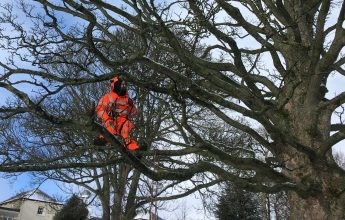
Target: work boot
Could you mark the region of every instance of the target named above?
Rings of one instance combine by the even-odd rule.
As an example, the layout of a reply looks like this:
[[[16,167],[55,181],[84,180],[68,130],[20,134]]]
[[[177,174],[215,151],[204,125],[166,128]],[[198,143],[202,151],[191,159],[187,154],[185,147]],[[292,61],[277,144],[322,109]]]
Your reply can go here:
[[[125,142],[126,146],[128,150],[133,151],[139,149],[139,147],[136,141],[132,139],[126,139]]]
[[[93,140],[93,144],[97,146],[106,146],[107,142],[108,143],[106,139],[103,137],[98,137]]]

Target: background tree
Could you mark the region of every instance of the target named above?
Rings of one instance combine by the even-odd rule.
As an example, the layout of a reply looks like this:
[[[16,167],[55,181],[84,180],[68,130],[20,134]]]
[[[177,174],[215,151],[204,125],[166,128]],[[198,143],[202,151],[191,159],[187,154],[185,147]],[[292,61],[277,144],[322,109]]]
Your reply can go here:
[[[259,195],[251,192],[248,192],[242,189],[235,186],[230,183],[225,186],[219,198],[218,203],[216,207],[215,213],[217,218],[221,220],[233,219],[235,220],[245,219],[252,220],[257,219],[262,219],[262,211],[260,206],[260,202]]]
[[[262,219],[267,220],[273,219],[282,220],[289,219],[290,213],[290,206],[288,200],[288,194],[283,191],[278,193],[274,194],[259,193],[260,200],[262,212]]]
[[[88,212],[87,205],[78,197],[79,196],[73,195],[72,196],[62,208],[59,212],[58,211],[54,217],[54,220],[72,220],[70,219],[79,220],[86,220],[88,216],[89,210]]]
[[[345,138],[343,115],[345,92],[327,95],[327,80],[335,78],[344,79],[344,57],[345,31],[343,26],[345,9],[344,1],[327,0],[315,1],[254,1],[194,0],[161,2],[157,1],[133,0],[110,3],[100,0],[79,1],[69,0],[58,1],[39,0],[30,2],[33,6],[21,0],[20,5],[32,26],[24,28],[12,7],[4,6],[1,20],[11,32],[1,31],[2,40],[1,49],[9,54],[7,61],[0,64],[4,70],[0,77],[0,87],[15,96],[0,108],[1,119],[16,118],[21,119],[22,115],[30,114],[56,127],[71,126],[100,131],[91,121],[79,121],[75,118],[67,118],[57,105],[56,112],[49,112],[43,104],[66,87],[109,80],[118,65],[139,66],[143,69],[148,69],[143,78],[129,73],[123,74],[130,82],[149,91],[164,94],[172,114],[171,129],[156,153],[163,156],[165,162],[155,169],[142,163],[129,155],[114,141],[113,145],[130,161],[135,168],[153,180],[186,181],[193,182],[195,187],[187,192],[227,180],[249,191],[272,193],[287,191],[291,209],[291,219],[311,219],[317,216],[321,219],[342,219],[345,201],[344,189],[345,173],[335,162],[330,149]],[[75,167],[103,167],[113,162],[109,160],[92,163],[84,161],[63,163],[60,158],[77,157],[81,152],[69,149],[62,149],[61,154],[52,154],[48,157],[37,157],[40,147],[30,144],[30,140],[14,141],[25,133],[21,123],[15,122],[15,132],[1,143],[1,172],[14,172]],[[231,155],[233,142],[214,143],[204,132],[199,115],[211,124],[213,120],[242,131],[251,137],[255,146],[249,154]],[[59,71],[46,68],[47,63],[67,63],[72,67],[78,67],[79,63],[65,56],[78,54],[80,49],[56,51],[58,45],[67,43],[88,50],[95,59],[94,68],[101,68],[101,72],[84,71],[80,76],[60,76]],[[139,44],[129,45],[117,52],[123,56],[107,56],[107,47],[119,47],[123,42],[113,33],[114,29],[125,29],[134,34]],[[64,22],[61,14],[74,17],[74,24]],[[261,147],[270,152],[266,158],[256,150]],[[154,56],[153,50],[165,50],[164,56]],[[30,84],[35,94],[24,90],[24,85]],[[169,58],[173,62],[165,63],[162,59]],[[329,19],[330,13],[334,19]]]
[[[336,152],[338,153],[335,153],[334,158],[338,165],[343,169],[345,169],[345,154],[340,152]]]

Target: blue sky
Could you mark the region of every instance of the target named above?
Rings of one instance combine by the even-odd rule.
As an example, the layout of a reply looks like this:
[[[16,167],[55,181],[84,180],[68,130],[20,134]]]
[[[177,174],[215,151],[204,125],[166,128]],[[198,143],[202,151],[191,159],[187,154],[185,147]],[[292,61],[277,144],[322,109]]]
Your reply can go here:
[[[55,198],[57,198],[66,197],[66,196],[57,186],[53,181],[46,181],[40,184],[35,183],[31,182],[32,180],[31,175],[29,174],[21,174],[20,176],[13,178],[8,179],[3,177],[4,176],[0,176],[0,201],[6,200],[7,199],[17,194],[18,193],[32,189],[38,187],[45,192],[51,196]]]

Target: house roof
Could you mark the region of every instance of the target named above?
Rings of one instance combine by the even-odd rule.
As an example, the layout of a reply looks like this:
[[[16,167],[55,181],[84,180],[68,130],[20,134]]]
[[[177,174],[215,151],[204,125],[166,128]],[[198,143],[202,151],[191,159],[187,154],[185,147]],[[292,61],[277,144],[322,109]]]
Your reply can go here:
[[[139,212],[134,218],[134,220],[149,220],[150,218],[150,213],[146,212]],[[158,216],[156,217],[154,213],[151,212],[151,214],[153,217],[154,218],[158,220],[165,220],[163,219],[162,218]]]
[[[59,202],[44,192],[39,189],[35,189],[20,193],[2,202],[0,202],[0,205],[6,203],[21,199],[25,199],[30,200],[40,201],[52,203],[57,203],[61,204]]]
[[[14,212],[19,212],[20,210],[21,209],[8,208],[4,207],[0,207],[0,210],[4,210]]]

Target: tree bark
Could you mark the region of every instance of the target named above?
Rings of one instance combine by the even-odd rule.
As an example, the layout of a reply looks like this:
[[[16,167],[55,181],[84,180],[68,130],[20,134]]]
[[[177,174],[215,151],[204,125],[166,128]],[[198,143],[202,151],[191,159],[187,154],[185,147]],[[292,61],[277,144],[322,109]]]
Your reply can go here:
[[[102,207],[102,219],[105,220],[109,220],[111,219],[110,214],[110,207],[109,198],[108,198],[110,194],[110,186],[109,179],[108,175],[105,175],[103,179],[103,189],[102,187],[103,194],[100,194],[99,197],[101,201]],[[102,171],[105,172],[105,169]]]
[[[309,82],[295,90],[293,96],[285,107],[289,115],[284,127],[288,128],[287,132],[293,135],[298,143],[302,145],[303,150],[294,145],[282,147],[282,159],[285,168],[283,172],[287,176],[297,185],[298,191],[289,191],[288,196],[291,210],[290,215],[290,219],[322,220],[325,219],[343,219],[345,211],[344,209],[345,201],[343,191],[345,180],[344,171],[335,164],[332,155],[322,155],[321,149],[324,141],[329,137],[330,129],[328,122],[331,116],[331,112],[319,109],[318,104],[322,101],[317,99],[315,95],[309,95],[319,90],[309,87]]]
[[[290,206],[291,208],[290,213],[290,217],[289,219],[293,220],[297,219],[310,220],[315,220],[338,219],[344,219],[344,198],[339,198],[338,201],[333,198],[327,198],[324,194],[320,194],[316,196],[312,196],[307,198],[301,198],[298,194],[294,192],[290,192],[289,195]]]

